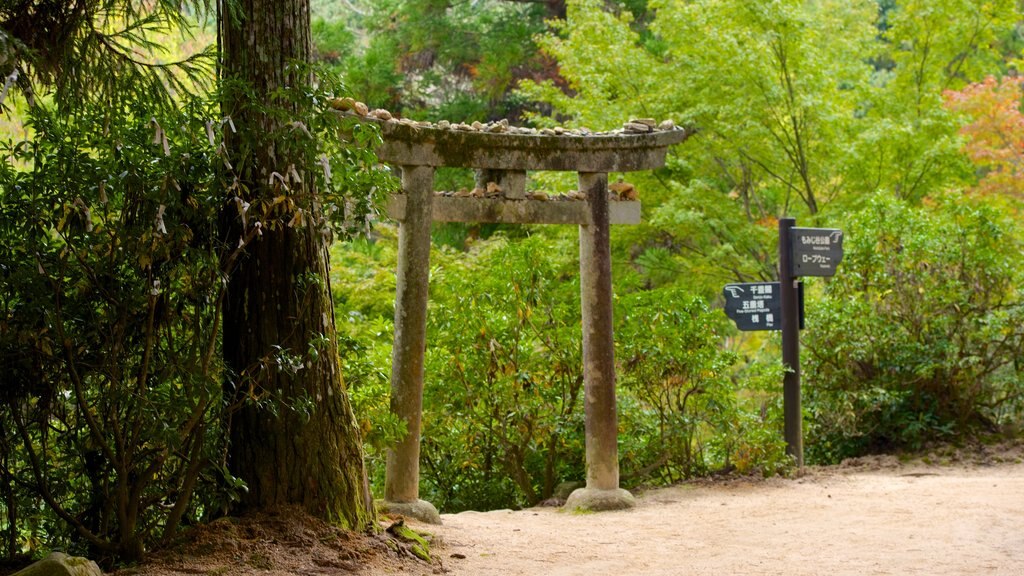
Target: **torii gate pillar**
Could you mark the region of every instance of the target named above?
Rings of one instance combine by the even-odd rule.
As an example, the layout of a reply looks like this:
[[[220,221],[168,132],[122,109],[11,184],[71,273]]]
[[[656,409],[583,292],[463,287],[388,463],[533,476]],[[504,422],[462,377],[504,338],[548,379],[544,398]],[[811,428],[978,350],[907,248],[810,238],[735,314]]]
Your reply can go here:
[[[400,221],[396,289],[394,336],[391,379],[391,411],[406,423],[407,435],[387,451],[384,503],[389,512],[401,514],[429,523],[440,524],[440,515],[432,504],[419,498],[419,464],[429,276],[434,166],[402,166],[402,187],[407,199],[405,217]]]
[[[636,504],[631,494],[619,486],[610,243],[610,224],[640,222],[639,201],[609,201],[607,173],[652,169],[663,165],[668,146],[684,141],[691,131],[672,128],[639,134],[571,134],[567,135],[452,129],[393,121],[381,122],[383,143],[377,150],[380,160],[401,166],[403,193],[391,197],[388,213],[400,222],[391,406],[393,413],[406,423],[408,434],[388,451],[383,509],[431,523],[441,523],[436,507],[419,499],[419,465],[429,265],[430,228],[433,221],[568,224],[579,225],[587,486],[571,494],[565,507],[595,511],[627,508]],[[432,189],[434,170],[440,166],[475,168],[487,179],[495,178],[504,188],[502,197],[456,197],[435,195]],[[586,201],[547,201],[525,198],[522,188],[528,170],[577,171],[580,190]]]
[[[586,487],[573,492],[565,505],[570,509],[608,510],[632,507],[635,503],[631,493],[619,487],[616,397],[613,330],[613,318],[609,205],[606,173],[579,173],[579,189],[587,194],[591,224],[580,225],[580,263],[585,425],[586,461]]]

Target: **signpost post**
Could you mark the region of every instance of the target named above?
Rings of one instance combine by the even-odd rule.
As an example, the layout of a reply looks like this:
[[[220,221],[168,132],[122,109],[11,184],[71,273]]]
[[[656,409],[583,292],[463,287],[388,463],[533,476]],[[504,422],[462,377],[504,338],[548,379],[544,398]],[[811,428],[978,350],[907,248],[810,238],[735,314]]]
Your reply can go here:
[[[781,330],[783,364],[786,370],[783,381],[784,421],[784,432],[788,453],[793,456],[798,467],[803,467],[802,420],[799,351],[799,330],[803,328],[803,305],[802,284],[797,278],[805,276],[833,277],[843,255],[843,232],[837,229],[797,228],[793,217],[779,219],[779,282],[728,284],[723,290],[726,313],[742,331],[767,330]]]
[[[784,435],[787,446],[787,453],[794,457],[798,468],[803,466],[801,387],[800,380],[799,347],[799,320],[798,316],[796,278],[794,274],[793,258],[795,251],[790,249],[792,245],[792,231],[795,224],[795,218],[781,218],[779,222],[779,273],[781,288],[782,328],[782,359],[785,372],[783,378]]]

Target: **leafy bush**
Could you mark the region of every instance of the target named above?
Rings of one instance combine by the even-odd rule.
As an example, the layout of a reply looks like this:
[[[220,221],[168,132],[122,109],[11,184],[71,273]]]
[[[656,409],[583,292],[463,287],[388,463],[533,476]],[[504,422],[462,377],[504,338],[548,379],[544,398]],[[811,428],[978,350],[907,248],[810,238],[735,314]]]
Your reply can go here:
[[[182,523],[196,519],[232,486],[210,462],[216,461],[221,439],[219,308],[223,294],[222,275],[232,256],[218,247],[213,223],[221,202],[215,135],[208,136],[202,120],[213,113],[197,104],[177,113],[138,109],[123,114],[99,108],[72,115],[34,106],[28,122],[34,134],[30,141],[1,143],[7,161],[0,164],[0,358],[5,385],[0,390],[0,484],[4,487],[7,531],[8,556],[43,544],[79,550],[84,543],[102,558],[138,558],[148,544],[171,537]],[[207,497],[198,502],[191,497],[200,485]]]
[[[432,280],[432,307],[429,314],[427,376],[424,403],[423,483],[425,492],[443,509],[510,507],[531,504],[551,495],[559,480],[582,477],[583,436],[581,335],[579,321],[578,263],[573,243],[536,236],[514,243],[498,239],[439,268]]]
[[[918,447],[929,440],[961,436],[1021,418],[1023,384],[1018,361],[1024,340],[1024,315],[1019,288],[1022,269],[1013,255],[1021,250],[1008,222],[989,206],[953,197],[940,198],[933,206],[915,207],[879,196],[848,222],[845,258],[840,273],[825,286],[823,300],[808,307],[810,329],[805,333],[806,407],[809,413],[809,455],[817,461],[829,461],[868,451]]]
[[[622,458],[625,478],[631,482],[668,483],[717,471],[778,473],[788,465],[781,440],[778,410],[750,410],[754,391],[774,378],[777,383],[782,377],[778,369],[741,381],[750,398],[741,397],[739,386],[731,377],[731,368],[737,357],[722,348],[723,316],[710,310],[703,300],[687,295],[680,287],[631,293],[618,301],[616,336],[621,390],[629,394],[623,399],[629,410],[623,410],[624,448]]]
[[[575,234],[547,230],[513,240],[503,236],[478,241],[468,253],[444,247],[433,250],[421,456],[421,489],[424,497],[444,510],[487,509],[530,505],[551,496],[558,482],[584,478],[584,422],[577,242]],[[659,484],[718,471],[780,474],[792,464],[784,452],[778,392],[781,370],[777,363],[741,372],[732,367],[736,356],[721,347],[725,318],[682,288],[669,286],[644,291],[644,274],[624,269],[616,271],[616,353],[619,365],[620,456],[624,485]],[[395,263],[392,228],[381,226],[375,233],[381,240],[348,242],[336,249],[335,266],[346,270],[335,282],[340,332],[348,334],[342,347],[345,374],[364,433],[373,481],[378,490],[383,485],[384,451],[403,431],[388,408],[394,285],[379,279],[391,276]]]
[[[390,411],[390,383],[395,291],[396,243],[394,227],[378,226],[372,238],[355,238],[332,246],[332,284],[339,338],[339,351],[344,378],[363,437],[367,472],[377,494],[382,492],[385,474],[386,449],[405,433],[405,424]]]
[[[411,2],[392,0],[378,0],[367,5],[365,11],[352,9],[346,14],[327,15],[336,19],[333,25],[321,24],[316,28],[327,31],[353,25],[355,35],[369,39],[338,64],[338,71],[357,94],[372,107],[384,107],[396,113],[431,120],[471,121],[516,116],[522,102],[510,93],[517,80],[527,76],[553,75],[555,69],[537,55],[532,37],[545,29],[544,19],[549,15],[544,4],[488,0],[471,3]],[[346,46],[350,41],[339,33],[317,35],[318,52],[325,57],[339,53],[337,46]]]

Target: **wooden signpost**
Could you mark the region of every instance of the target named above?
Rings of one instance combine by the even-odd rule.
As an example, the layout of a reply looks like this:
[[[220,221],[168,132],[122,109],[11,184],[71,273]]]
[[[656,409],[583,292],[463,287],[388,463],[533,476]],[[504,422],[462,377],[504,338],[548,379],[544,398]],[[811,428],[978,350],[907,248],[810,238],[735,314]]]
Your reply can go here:
[[[799,350],[799,330],[803,328],[803,289],[798,277],[811,276],[828,277],[834,275],[843,255],[843,231],[836,229],[796,228],[794,218],[787,217],[779,220],[779,282],[730,284],[723,289],[726,304],[725,311],[741,331],[781,330],[783,363],[786,370],[783,381],[784,424],[787,452],[793,456],[798,467],[803,467],[802,425]]]

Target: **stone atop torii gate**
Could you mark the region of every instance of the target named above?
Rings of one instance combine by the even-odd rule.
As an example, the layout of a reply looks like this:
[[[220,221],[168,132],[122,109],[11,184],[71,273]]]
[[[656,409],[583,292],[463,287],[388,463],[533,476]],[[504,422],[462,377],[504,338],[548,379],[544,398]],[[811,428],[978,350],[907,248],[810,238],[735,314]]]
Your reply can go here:
[[[391,402],[392,412],[407,423],[407,436],[388,451],[384,501],[384,509],[436,524],[441,519],[434,505],[419,499],[419,458],[429,271],[430,228],[433,221],[575,224],[579,226],[584,376],[586,459],[586,487],[573,492],[565,506],[571,509],[608,510],[634,506],[632,494],[619,487],[609,224],[640,222],[639,201],[609,201],[608,173],[654,169],[663,166],[668,146],[684,141],[692,132],[665,122],[657,124],[649,120],[634,120],[618,131],[597,134],[582,130],[514,128],[504,122],[472,125],[395,120],[384,110],[370,112],[351,100],[336,107],[380,122],[383,144],[376,150],[380,160],[401,167],[402,193],[391,196],[388,213],[400,223]],[[577,171],[579,190],[559,199],[525,192],[526,171]],[[433,185],[434,169],[441,166],[477,169],[477,188],[452,195],[434,194]]]

